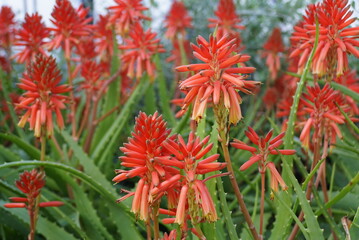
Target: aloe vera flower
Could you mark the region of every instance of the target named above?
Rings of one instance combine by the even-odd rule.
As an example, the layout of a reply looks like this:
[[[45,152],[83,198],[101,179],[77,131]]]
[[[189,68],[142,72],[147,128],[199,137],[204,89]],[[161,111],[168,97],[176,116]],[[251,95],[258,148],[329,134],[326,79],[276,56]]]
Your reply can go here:
[[[166,17],[165,22],[165,28],[167,28],[165,35],[165,36],[170,39],[174,39],[179,33],[182,37],[183,38],[186,34],[186,28],[192,28],[192,24],[191,23],[192,19],[188,14],[187,10],[183,2],[175,0],[172,4],[172,5]]]
[[[319,40],[317,48],[313,58],[313,61],[311,66],[312,72],[320,77],[328,73],[330,76],[341,75],[348,69],[348,55],[351,54],[359,59],[359,49],[358,51],[359,41],[355,38],[359,38],[359,27],[350,27],[356,20],[355,16],[351,18],[353,11],[350,11],[350,6],[347,0],[322,0],[324,1],[315,5],[309,5],[302,25],[294,27],[295,31],[290,39],[295,42],[296,49],[291,53],[290,57],[300,56],[299,67],[300,73],[303,69],[307,61],[314,44],[316,28],[315,16],[317,16],[319,25]]]
[[[179,180],[179,176],[172,178],[172,175],[178,175],[179,171],[172,166],[182,166],[183,163],[171,158],[169,153],[164,150],[163,143],[169,137],[170,129],[166,129],[166,123],[157,112],[153,115],[146,116],[142,111],[137,118],[132,137],[128,139],[128,143],[126,143],[120,149],[125,155],[119,158],[123,167],[130,168],[130,170],[116,170],[117,175],[112,180],[117,183],[129,178],[140,177],[134,193],[129,193],[118,201],[126,199],[127,197],[134,196],[131,210],[135,215],[140,217],[140,219],[145,221],[149,219],[150,205],[155,201],[150,192],[162,183],[166,181],[166,186],[171,187]]]
[[[262,57],[267,59],[266,60],[266,64],[269,69],[270,75],[272,80],[276,79],[278,75],[278,73],[280,69],[280,54],[284,52],[285,48],[282,39],[281,32],[279,28],[274,28],[270,36],[266,42],[263,46]]]
[[[99,18],[94,28],[94,36],[96,44],[97,51],[100,55],[101,60],[106,62],[110,62],[111,61],[111,57],[113,54],[113,48],[114,44],[113,33],[112,28],[110,24],[110,15],[108,14],[106,15],[99,15]]]
[[[28,119],[30,123],[30,129],[34,130],[34,134],[37,138],[46,133],[48,137],[51,136],[53,132],[53,119],[52,115],[55,111],[57,123],[60,129],[64,127],[64,121],[60,110],[65,108],[65,104],[68,100],[68,97],[62,94],[70,91],[70,87],[66,85],[60,85],[61,77],[60,71],[57,67],[56,61],[52,56],[48,57],[43,55],[37,55],[34,62],[30,64],[20,80],[18,87],[26,91],[22,96],[19,103],[16,105],[16,109],[25,109],[26,111],[20,120],[18,124],[20,127],[24,127]]]
[[[45,177],[44,173],[39,173],[34,168],[31,172],[25,171],[20,175],[20,179],[16,181],[16,187],[26,195],[26,197],[10,197],[10,200],[15,203],[8,203],[4,204],[5,207],[10,208],[27,208],[29,211],[29,213],[34,210],[35,205],[35,201],[37,197],[40,193],[42,188],[44,187],[45,183],[44,177]],[[50,201],[48,202],[40,202],[38,207],[55,207],[62,206],[64,203],[60,201]]]
[[[144,30],[140,23],[136,23],[133,27],[131,33],[130,31],[129,37],[124,39],[124,44],[119,46],[120,49],[124,50],[122,57],[123,65],[123,69],[128,69],[127,75],[131,78],[135,77],[139,80],[143,75],[145,71],[146,71],[152,81],[155,75],[155,71],[156,67],[151,59],[154,54],[164,52],[166,51],[160,43],[160,39],[156,39],[157,34],[153,32],[149,29],[145,31]]]
[[[92,20],[92,18],[87,18],[88,12],[89,10],[85,8],[81,5],[76,11],[69,0],[56,0],[56,4],[53,10],[51,16],[54,18],[50,21],[54,24],[54,28],[49,28],[54,38],[47,44],[50,51],[59,48],[61,45],[65,53],[65,57],[70,60],[71,51],[72,47],[78,44],[79,38],[90,34],[91,28],[89,24]]]
[[[188,91],[184,100],[184,104],[182,108],[182,114],[186,111],[190,104],[193,103],[193,108],[192,119],[198,121],[202,118],[208,102],[212,102],[214,105],[223,104],[225,108],[229,111],[229,121],[235,125],[242,117],[240,106],[242,99],[238,92],[240,91],[247,94],[252,94],[252,92],[260,82],[246,80],[249,74],[255,71],[255,67],[238,67],[237,64],[242,64],[250,59],[249,55],[233,54],[237,47],[235,43],[236,39],[226,35],[218,39],[218,38],[211,35],[208,43],[201,35],[197,37],[198,46],[191,44],[193,50],[193,55],[204,63],[186,65],[180,66],[175,69],[179,72],[188,72],[193,71],[197,73],[182,81],[179,85],[180,89]]]
[[[248,161],[243,164],[240,168],[241,172],[247,169],[254,164],[258,162],[258,168],[260,173],[264,173],[268,168],[271,175],[271,187],[273,191],[278,191],[278,183],[280,184],[283,190],[287,190],[287,186],[276,169],[274,163],[267,161],[269,155],[279,155],[277,154],[286,155],[293,155],[296,151],[294,150],[278,149],[283,143],[283,139],[285,132],[273,137],[273,130],[269,131],[265,137],[259,137],[257,133],[249,126],[248,129],[245,133],[248,138],[256,147],[251,146],[241,141],[236,139],[230,143],[232,147],[243,150],[251,152],[252,155]]]
[[[8,52],[13,43],[15,31],[15,15],[10,7],[6,6],[2,6],[0,10],[0,48],[4,48]]]
[[[181,135],[177,135],[177,139],[168,139],[163,143],[163,147],[170,153],[172,154],[179,163],[177,167],[184,170],[181,178],[180,185],[178,189],[179,193],[178,204],[176,208],[176,214],[174,222],[182,226],[186,224],[187,218],[186,216],[190,215],[190,219],[194,225],[204,220],[212,222],[217,220],[217,213],[211,196],[205,184],[206,178],[205,180],[201,180],[200,176],[207,173],[223,169],[226,165],[226,163],[216,162],[219,156],[219,154],[212,155],[202,160],[202,158],[212,149],[213,144],[207,145],[209,139],[209,135],[201,141],[193,132],[191,132],[188,139],[187,144],[184,140]],[[157,194],[168,189],[165,181],[151,191],[152,194]]]
[[[109,21],[115,25],[117,31],[122,35],[126,35],[136,22],[138,22],[141,20],[151,20],[151,18],[143,14],[143,12],[149,9],[143,5],[141,0],[115,0],[117,5],[108,7],[108,9],[110,12],[110,17]]]
[[[24,63],[25,61],[28,65],[34,59],[37,54],[41,54],[46,55],[45,48],[44,50],[45,44],[45,39],[49,37],[49,31],[41,20],[43,18],[37,13],[31,15],[25,14],[25,21],[22,25],[22,28],[18,30],[15,37],[16,39],[15,46],[19,46],[21,50],[20,52],[14,55],[14,59],[15,57],[19,63]]]
[[[349,106],[346,102],[344,97],[337,91],[333,89],[327,84],[322,88],[317,84],[314,86],[307,86],[307,93],[304,93],[301,101],[304,106],[303,110],[307,113],[308,117],[306,121],[300,125],[304,126],[303,127],[300,138],[304,146],[309,146],[311,135],[311,129],[314,129],[314,135],[318,135],[321,136],[326,135],[325,140],[327,144],[335,144],[336,140],[336,137],[342,138],[342,134],[337,124],[345,124],[345,119],[335,104],[336,102],[342,109],[342,110],[348,113],[350,110]],[[313,136],[314,139],[318,138],[318,136]]]

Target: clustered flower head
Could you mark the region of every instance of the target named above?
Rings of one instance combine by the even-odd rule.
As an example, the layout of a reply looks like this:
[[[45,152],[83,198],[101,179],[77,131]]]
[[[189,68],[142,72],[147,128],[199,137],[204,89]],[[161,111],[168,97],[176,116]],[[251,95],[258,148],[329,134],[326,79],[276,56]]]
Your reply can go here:
[[[113,32],[111,27],[109,24],[110,15],[108,14],[106,15],[99,15],[99,18],[94,28],[94,36],[96,44],[97,51],[100,55],[101,60],[106,62],[110,62],[114,51],[113,52],[114,41],[113,36]]]
[[[347,0],[325,0],[321,3],[309,5],[306,11],[306,16],[303,16],[303,23],[294,27],[295,31],[291,38],[295,48],[290,57],[300,56],[298,73],[301,73],[314,45],[316,28],[316,18],[319,25],[319,42],[313,60],[311,67],[312,72],[320,77],[328,73],[330,76],[341,75],[348,69],[348,55],[351,54],[359,58],[359,49],[358,51],[359,41],[355,38],[359,38],[359,31],[358,27],[349,27],[356,20],[355,16],[351,18],[353,11],[349,11],[350,7]]]
[[[242,66],[238,68],[238,64],[242,64],[250,59],[249,55],[233,54],[237,47],[235,43],[236,39],[226,35],[220,38],[211,35],[208,42],[201,36],[196,37],[198,45],[191,44],[193,51],[193,55],[204,63],[186,65],[180,66],[175,69],[179,72],[185,72],[194,71],[196,74],[182,81],[179,85],[180,89],[188,91],[184,100],[184,104],[182,108],[182,114],[186,111],[190,104],[194,104],[193,108],[192,119],[198,121],[202,118],[208,102],[212,102],[215,105],[222,104],[229,112],[229,121],[235,125],[242,117],[240,106],[242,99],[238,93],[238,91],[248,94],[252,94],[252,92],[260,82],[246,80],[247,75],[254,72],[255,68]]]
[[[286,155],[291,155],[295,154],[296,150],[290,150],[278,149],[283,143],[283,138],[286,132],[283,132],[275,137],[273,137],[273,130],[269,131],[265,137],[259,137],[257,133],[249,126],[248,129],[245,133],[249,140],[258,147],[253,147],[239,140],[235,139],[234,142],[231,142],[231,146],[240,149],[251,152],[252,155],[248,161],[243,164],[240,168],[241,172],[247,169],[254,164],[258,162],[258,168],[260,173],[265,173],[266,169],[268,168],[271,175],[271,187],[274,192],[278,191],[278,183],[280,184],[283,190],[287,190],[287,186],[280,175],[276,168],[274,163],[267,161],[269,155],[279,155],[277,154]]]
[[[56,4],[51,15],[54,19],[50,21],[54,24],[54,28],[49,28],[54,38],[47,44],[50,51],[59,48],[61,45],[65,53],[65,57],[70,60],[71,51],[72,47],[77,45],[80,37],[86,36],[90,35],[91,27],[89,24],[93,19],[87,17],[89,9],[85,9],[81,4],[78,9],[74,9],[70,1],[68,0],[56,0]]]
[[[143,14],[143,12],[149,9],[143,5],[141,0],[114,0],[118,5],[108,7],[111,14],[109,21],[114,24],[116,29],[118,33],[122,35],[126,35],[133,26],[133,25],[141,20],[151,20],[151,18]]]
[[[131,170],[115,170],[118,174],[112,181],[119,182],[136,176],[141,177],[134,192],[130,192],[119,200],[120,201],[134,195],[131,211],[135,213],[142,220],[147,221],[151,215],[151,207],[158,203],[163,196],[167,196],[169,210],[160,210],[159,214],[165,211],[174,212],[175,218],[171,219],[168,223],[177,223],[183,227],[187,226],[185,221],[190,220],[196,223],[206,220],[209,221],[214,221],[218,218],[216,212],[213,202],[204,181],[200,176],[207,173],[222,169],[227,165],[225,163],[215,162],[218,158],[219,154],[212,155],[204,159],[203,158],[211,149],[213,144],[207,145],[209,137],[204,138],[202,141],[192,132],[189,136],[187,144],[180,135],[169,137],[170,129],[166,129],[166,122],[157,113],[148,116],[144,113],[140,113],[136,120],[135,129],[127,143],[119,149],[126,155],[120,157],[121,165]]]
[[[43,55],[37,55],[34,62],[30,64],[20,80],[18,87],[26,91],[22,96],[19,103],[16,106],[17,109],[25,109],[26,111],[20,120],[18,124],[20,127],[24,127],[27,121],[29,120],[31,130],[34,130],[34,134],[37,138],[46,133],[50,137],[53,132],[53,120],[52,115],[55,111],[57,123],[60,129],[64,127],[64,121],[60,110],[66,108],[64,103],[68,101],[68,97],[61,94],[71,91],[67,85],[59,85],[61,78],[61,74],[58,68],[55,60],[52,56],[48,57]]]
[[[186,28],[191,28],[192,24],[191,23],[192,19],[188,14],[187,10],[183,2],[175,0],[172,4],[172,5],[166,17],[165,22],[165,28],[167,28],[165,35],[167,38],[172,39],[176,38],[180,34],[182,38],[186,35]]]
[[[143,75],[145,71],[146,71],[150,78],[153,79],[155,75],[155,66],[151,58],[157,53],[165,52],[165,50],[160,43],[160,39],[156,39],[157,34],[153,32],[149,29],[145,31],[140,23],[135,23],[130,33],[128,38],[124,39],[124,44],[119,46],[120,49],[124,50],[122,57],[123,65],[123,69],[127,69],[127,75],[131,78],[135,77],[139,80]]]
[[[25,21],[22,25],[22,28],[17,32],[16,37],[16,41],[14,45],[17,46],[22,47],[22,50],[18,53],[13,56],[16,58],[19,63],[24,63],[25,61],[28,65],[34,59],[37,54],[41,54],[46,55],[44,47],[45,43],[45,39],[49,37],[49,31],[41,20],[43,18],[37,13],[31,15],[27,14],[25,16]]]
[[[321,88],[317,83],[313,86],[307,86],[307,93],[304,93],[301,101],[304,106],[303,110],[306,112],[309,117],[305,122],[301,133],[300,138],[304,146],[309,146],[311,135],[311,129],[314,129],[315,135],[323,136],[324,133],[330,144],[335,144],[336,140],[336,137],[342,138],[342,134],[337,124],[345,124],[345,118],[341,113],[336,105],[337,104],[341,107],[344,112],[349,112],[350,108],[346,103],[345,98],[337,91],[333,89],[327,84]],[[317,138],[319,136],[313,136],[313,138]]]
[[[2,6],[0,10],[0,48],[2,48],[8,51],[10,48],[13,42],[15,26],[15,15],[10,7],[6,6]]]
[[[237,49],[241,49],[241,43],[242,41],[238,30],[242,30],[246,27],[238,24],[242,21],[236,13],[236,9],[233,0],[220,0],[218,4],[218,8],[214,13],[217,18],[210,18],[207,20],[211,23],[207,24],[209,28],[217,28],[217,35],[219,39],[223,36],[228,35],[231,37],[236,39],[236,43]]]
[[[44,173],[36,171],[34,168],[31,172],[25,171],[20,175],[20,179],[16,181],[16,187],[27,196],[25,197],[12,197],[9,199],[15,203],[10,203],[4,204],[5,207],[10,208],[24,208],[28,209],[29,213],[34,211],[35,204],[36,199],[40,193],[45,184]],[[56,201],[50,201],[48,202],[40,202],[38,207],[55,207],[62,206],[64,202]]]
[[[273,80],[277,78],[279,70],[280,70],[280,53],[284,53],[285,49],[282,39],[281,32],[279,28],[274,28],[270,36],[267,41],[263,46],[264,51],[262,53],[262,57],[266,58],[266,64],[269,69],[270,75]]]

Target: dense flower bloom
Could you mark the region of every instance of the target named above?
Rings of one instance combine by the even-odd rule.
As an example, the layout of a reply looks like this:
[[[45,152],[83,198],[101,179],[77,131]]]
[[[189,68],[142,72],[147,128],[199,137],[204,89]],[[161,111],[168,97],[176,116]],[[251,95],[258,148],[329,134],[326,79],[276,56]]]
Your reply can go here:
[[[269,131],[265,137],[259,137],[257,133],[250,127],[248,127],[248,131],[245,132],[246,135],[251,142],[257,146],[257,148],[249,145],[243,142],[236,139],[230,145],[236,148],[251,152],[253,154],[248,161],[243,164],[240,168],[241,172],[247,169],[255,163],[258,162],[258,167],[260,172],[264,173],[267,168],[269,169],[271,176],[271,187],[273,191],[278,191],[278,182],[284,191],[288,188],[285,183],[276,169],[274,163],[267,161],[269,155],[275,155],[279,154],[286,155],[291,155],[295,154],[296,150],[277,150],[283,143],[282,139],[285,135],[285,131],[273,138],[273,130]]]
[[[157,53],[165,52],[165,50],[160,43],[160,39],[156,39],[157,34],[152,32],[150,28],[145,32],[140,23],[136,23],[133,28],[129,35],[130,36],[123,41],[125,41],[123,45],[119,46],[119,48],[125,50],[122,56],[123,65],[123,69],[128,69],[128,76],[131,78],[135,77],[139,80],[143,75],[145,70],[152,80],[155,75],[155,66],[151,58],[151,57]]]
[[[163,148],[163,142],[166,140],[170,133],[170,129],[166,129],[166,123],[157,112],[153,115],[148,116],[142,112],[137,116],[134,131],[131,138],[128,139],[128,143],[126,143],[119,149],[126,155],[120,157],[121,164],[123,167],[132,168],[129,170],[116,170],[116,172],[120,174],[113,178],[113,182],[120,182],[126,179],[138,176],[141,178],[136,187],[135,193],[129,193],[124,197],[119,200],[122,200],[130,196],[134,195],[131,211],[140,217],[141,220],[147,220],[149,217],[149,207],[154,199],[151,195],[150,192],[162,182],[166,181],[169,187],[179,181],[179,176],[171,179],[169,176],[180,172],[172,167],[181,164],[179,161],[171,159],[169,155]]]
[[[347,55],[352,54],[359,58],[359,50],[355,47],[359,47],[359,41],[355,39],[359,37],[359,27],[349,27],[356,19],[355,17],[351,18],[353,11],[349,11],[350,7],[347,0],[323,0],[323,2],[315,5],[310,5],[306,11],[306,15],[302,24],[294,27],[295,31],[291,39],[295,45],[296,49],[291,53],[290,57],[300,56],[299,67],[299,73],[303,70],[304,66],[307,61],[314,44],[316,23],[315,22],[315,16],[318,16],[319,30],[319,41],[318,46],[314,55],[311,67],[313,73],[319,76],[329,74],[330,76],[341,75],[348,69],[348,62]]]
[[[0,48],[4,48],[5,50],[9,50],[13,42],[15,26],[15,15],[10,7],[6,6],[2,6],[0,10]]]
[[[31,172],[25,171],[20,175],[20,179],[16,181],[16,187],[24,193],[27,197],[12,197],[9,199],[15,203],[10,203],[4,204],[5,207],[10,208],[27,208],[30,213],[34,211],[35,206],[36,202],[35,202],[37,197],[40,193],[45,184],[44,176],[46,176],[42,173],[37,172],[34,168]],[[51,201],[49,202],[40,202],[38,207],[55,207],[62,206],[64,202],[56,201]]]
[[[356,74],[355,70],[350,70],[352,71],[346,71],[343,75],[338,77],[333,80],[345,86],[355,92],[359,94],[359,78]],[[353,114],[354,115],[359,115],[359,109],[358,105],[356,101],[350,97],[346,95],[345,97],[348,104],[350,105],[351,111]]]
[[[346,102],[344,98],[339,92],[334,90],[327,84],[322,88],[317,84],[314,86],[307,86],[307,93],[304,93],[301,101],[304,106],[304,111],[310,116],[303,125],[303,129],[301,133],[300,138],[304,146],[309,146],[311,135],[310,134],[312,127],[315,131],[313,138],[315,139],[319,137],[317,135],[321,136],[326,135],[326,140],[328,144],[334,144],[336,141],[336,137],[342,138],[341,132],[337,125],[338,124],[345,124],[345,119],[335,104],[336,103],[341,107],[343,111],[348,112],[350,109]]]
[[[44,48],[45,39],[49,37],[49,31],[41,20],[43,18],[37,13],[31,15],[25,14],[25,21],[22,25],[22,28],[17,32],[15,46],[22,46],[21,51],[14,56],[20,64],[25,62],[30,63],[30,61],[34,60],[37,54],[41,54],[46,55]]]
[[[246,27],[238,24],[242,21],[241,20],[236,13],[236,9],[233,0],[220,0],[218,4],[218,9],[214,12],[217,18],[210,18],[208,19],[210,23],[208,25],[209,28],[217,28],[217,33],[218,39],[225,35],[229,35],[231,37],[236,39],[237,50],[240,50],[242,40],[238,31],[238,30],[242,30]]]
[[[197,73],[183,81],[179,85],[182,90],[189,90],[184,100],[184,104],[182,108],[182,113],[186,111],[188,107],[192,102],[194,103],[192,119],[199,121],[202,117],[208,101],[216,105],[222,103],[229,112],[229,121],[235,125],[242,117],[240,107],[242,100],[238,92],[239,91],[249,94],[261,83],[246,80],[247,74],[255,72],[255,68],[251,67],[237,67],[237,64],[241,64],[249,60],[251,56],[238,54],[232,56],[232,52],[238,47],[234,43],[236,40],[226,35],[219,39],[211,35],[208,43],[201,35],[197,37],[198,46],[191,44],[194,51],[193,53],[195,57],[204,62],[204,63],[185,65],[177,67],[176,70],[180,72],[195,71]],[[231,66],[236,65],[236,67]]]
[[[61,79],[61,75],[60,71],[57,67],[55,59],[52,56],[48,57],[41,55],[37,55],[35,61],[28,66],[27,70],[23,75],[23,77],[18,85],[20,88],[26,91],[20,101],[16,106],[17,109],[24,109],[27,111],[20,120],[18,125],[23,128],[29,118],[30,129],[35,130],[34,135],[39,138],[43,132],[41,131],[44,129],[47,135],[51,136],[53,132],[53,124],[52,113],[56,112],[56,119],[59,127],[63,128],[64,124],[62,115],[60,110],[65,108],[64,104],[67,100],[67,96],[61,95],[63,93],[69,92],[70,88],[66,85],[59,85]]]
[[[95,93],[103,86],[104,81],[100,80],[103,75],[104,71],[103,66],[102,64],[99,64],[94,61],[85,61],[81,66],[81,75],[84,79],[84,80],[81,84],[81,88],[84,89],[91,95]]]
[[[213,144],[207,145],[209,139],[209,135],[201,141],[193,132],[191,132],[188,139],[187,144],[179,134],[176,139],[167,139],[162,145],[167,151],[174,155],[174,158],[180,163],[177,167],[183,170],[183,177],[180,183],[178,203],[174,222],[180,225],[186,224],[188,213],[193,223],[198,223],[204,220],[209,221],[217,221],[217,214],[210,194],[205,184],[205,180],[201,180],[199,176],[204,174],[222,169],[226,166],[226,163],[218,162],[214,162],[218,159],[219,154],[213,155],[201,160],[212,148]],[[158,194],[159,192],[169,190],[165,181],[155,188],[150,192],[153,194]],[[178,175],[174,175],[175,178]]]
[[[111,6],[108,8],[110,12],[111,15],[109,21],[114,24],[115,24],[117,30],[121,35],[125,35],[135,23],[141,20],[150,20],[152,19],[148,17],[143,14],[143,11],[145,11],[149,9],[142,4],[142,0],[116,0],[114,1],[118,4],[115,6]]]
[[[167,28],[167,30],[165,34],[166,37],[170,39],[174,39],[177,35],[177,34],[181,34],[182,38],[186,35],[186,28],[191,28],[192,24],[191,23],[192,19],[188,14],[187,10],[183,2],[182,2],[175,0],[172,4],[172,5],[169,12],[166,17],[165,22],[165,28]]]
[[[91,28],[89,24],[93,18],[87,18],[88,12],[89,10],[84,8],[81,4],[77,10],[75,10],[69,0],[56,0],[56,4],[53,10],[51,15],[54,19],[50,21],[54,24],[54,28],[49,28],[54,36],[52,40],[48,44],[49,50],[58,49],[61,45],[64,50],[66,58],[70,60],[71,51],[72,47],[78,43],[80,37],[89,36]]]
[[[97,51],[100,55],[101,60],[105,61],[106,62],[110,62],[113,54],[114,38],[112,28],[109,21],[110,17],[109,13],[106,15],[99,15],[99,19],[95,25],[94,28],[94,36],[97,48]]]
[[[271,35],[270,36],[267,41],[263,46],[264,51],[262,53],[262,57],[266,58],[266,64],[269,69],[270,75],[273,80],[277,78],[279,70],[280,70],[280,53],[284,53],[285,49],[282,39],[281,32],[279,28],[274,28]]]

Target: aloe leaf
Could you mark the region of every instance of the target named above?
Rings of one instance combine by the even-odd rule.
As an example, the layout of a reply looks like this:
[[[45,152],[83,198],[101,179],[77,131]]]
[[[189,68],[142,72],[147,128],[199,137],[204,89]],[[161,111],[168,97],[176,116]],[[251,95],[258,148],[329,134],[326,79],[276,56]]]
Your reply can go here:
[[[31,158],[39,159],[40,157],[40,151],[36,148],[31,145],[21,138],[9,133],[3,134],[5,133],[0,133],[0,139],[2,139],[10,141],[14,143],[20,148],[26,152]]]
[[[350,228],[349,232],[350,234],[351,239],[359,239],[359,207],[358,207],[355,215],[351,225]]]

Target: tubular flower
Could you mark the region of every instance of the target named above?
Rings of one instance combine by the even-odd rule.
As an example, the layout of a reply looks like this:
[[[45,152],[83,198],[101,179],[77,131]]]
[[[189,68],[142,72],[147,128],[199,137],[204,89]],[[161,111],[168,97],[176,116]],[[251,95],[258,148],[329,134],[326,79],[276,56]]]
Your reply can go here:
[[[48,44],[49,50],[58,49],[61,45],[64,50],[66,58],[70,60],[71,50],[74,45],[77,45],[80,37],[87,36],[90,34],[91,27],[89,24],[92,20],[92,18],[87,18],[88,12],[89,10],[84,8],[81,4],[77,10],[75,10],[69,0],[56,0],[56,4],[53,10],[51,15],[54,19],[50,21],[56,26],[53,28],[49,28],[53,33],[53,38]]]
[[[223,104],[225,108],[229,111],[229,119],[231,123],[236,124],[242,117],[240,107],[242,100],[238,92],[239,91],[249,94],[261,83],[246,80],[247,74],[255,72],[255,68],[251,67],[231,67],[234,65],[243,63],[249,60],[251,56],[238,54],[232,56],[232,53],[236,48],[235,40],[227,35],[220,38],[219,40],[211,35],[208,43],[201,35],[197,37],[198,46],[191,44],[194,56],[205,63],[185,65],[177,67],[176,70],[179,72],[196,71],[197,73],[183,81],[179,84],[181,90],[189,90],[184,100],[184,104],[182,108],[182,114],[186,111],[188,107],[192,102],[194,103],[192,119],[199,121],[202,117],[208,102],[213,102],[214,105]]]
[[[276,169],[274,163],[267,161],[269,155],[276,155],[280,154],[285,155],[291,155],[295,154],[296,150],[277,150],[283,143],[283,138],[286,132],[283,132],[275,137],[273,137],[273,130],[269,131],[265,137],[259,137],[257,133],[249,126],[248,129],[245,133],[248,138],[251,142],[257,146],[257,148],[249,145],[243,142],[236,139],[230,145],[236,148],[244,150],[252,153],[252,157],[240,167],[240,170],[243,171],[247,169],[254,164],[258,162],[259,170],[263,174],[268,167],[271,177],[271,187],[273,191],[278,191],[278,182],[284,191],[288,188],[285,183]]]
[[[125,155],[119,158],[123,167],[131,168],[131,170],[116,170],[116,172],[120,174],[113,178],[113,181],[118,183],[126,179],[138,176],[141,178],[136,187],[135,193],[129,193],[124,197],[118,200],[121,201],[130,196],[134,195],[131,211],[135,213],[142,220],[146,221],[149,217],[149,207],[154,199],[150,193],[153,189],[161,184],[165,184],[169,187],[173,186],[179,180],[179,176],[174,178],[169,177],[169,175],[176,174],[180,172],[172,167],[175,166],[181,166],[184,164],[171,158],[168,153],[164,150],[162,145],[169,135],[170,129],[166,129],[166,123],[157,112],[153,115],[148,116],[144,113],[141,112],[137,118],[134,130],[132,137],[128,139],[128,143],[124,144],[120,149]]]
[[[16,187],[26,195],[26,197],[10,197],[10,199],[13,203],[4,204],[5,207],[10,208],[26,208],[29,212],[29,214],[33,214],[35,210],[36,200],[37,197],[40,193],[45,184],[45,180],[44,179],[45,175],[36,171],[34,168],[31,172],[25,171],[20,175],[20,179],[16,181]],[[50,201],[48,202],[40,202],[38,207],[55,207],[62,206],[64,202],[56,201]]]
[[[138,22],[141,20],[150,20],[152,19],[146,16],[141,12],[148,10],[148,8],[143,5],[141,0],[114,0],[118,4],[115,6],[111,6],[108,8],[110,12],[110,17],[109,21],[116,26],[117,31],[122,35],[126,35],[136,22]]]
[[[152,81],[155,75],[155,65],[151,62],[151,57],[157,53],[165,52],[165,50],[160,43],[160,39],[155,39],[157,34],[152,32],[149,28],[146,32],[139,23],[136,23],[134,27],[129,35],[130,36],[123,41],[125,41],[123,45],[119,46],[119,48],[125,50],[124,54],[122,56],[122,60],[124,63],[123,69],[128,69],[128,76],[131,78],[135,77],[138,79],[142,77],[145,70],[150,77]]]
[[[219,39],[223,36],[228,35],[236,40],[237,49],[240,50],[242,40],[238,31],[246,28],[238,23],[242,22],[238,16],[235,11],[236,9],[233,0],[220,0],[218,4],[218,9],[214,12],[217,18],[210,18],[207,20],[211,23],[207,24],[209,28],[217,28],[217,35]]]
[[[350,70],[352,71],[346,71],[343,75],[338,77],[333,80],[345,86],[355,92],[359,94],[359,79],[357,75],[356,74],[355,70]],[[350,106],[351,111],[353,114],[354,115],[359,115],[359,108],[355,100],[352,98],[346,95],[345,97],[347,102]]]
[[[218,162],[214,162],[218,159],[219,154],[213,155],[201,160],[212,148],[213,144],[206,145],[209,140],[209,136],[200,141],[199,137],[195,137],[195,135],[192,131],[186,144],[184,140],[179,134],[176,142],[175,139],[167,139],[163,144],[163,146],[169,153],[173,154],[175,159],[180,163],[177,167],[183,169],[183,176],[179,190],[178,204],[176,208],[176,214],[174,222],[182,226],[186,223],[186,216],[190,215],[192,223],[198,223],[203,220],[212,221],[217,221],[217,213],[209,192],[205,184],[205,180],[200,180],[199,176],[204,174],[222,169],[226,166],[226,163]],[[150,192],[153,194],[157,194],[159,192],[168,190],[164,182]]]
[[[267,41],[263,46],[264,50],[262,53],[262,57],[267,59],[266,60],[266,64],[269,69],[270,74],[272,80],[276,79],[278,75],[278,73],[280,69],[280,53],[284,53],[285,49],[282,39],[281,32],[279,28],[274,28],[271,35],[270,36]]]
[[[34,62],[27,67],[27,72],[24,73],[18,86],[22,89],[26,91],[20,101],[16,106],[17,109],[26,109],[26,113],[23,115],[18,124],[18,125],[23,128],[29,118],[30,129],[35,130],[34,135],[39,138],[43,132],[50,136],[53,134],[53,124],[52,113],[56,112],[56,118],[59,128],[64,128],[64,122],[60,110],[65,108],[64,103],[68,100],[67,96],[61,95],[63,93],[69,92],[70,88],[66,85],[58,85],[61,80],[61,76],[60,71],[57,67],[55,59],[52,56],[48,57],[41,55],[37,55]]]
[[[165,28],[167,28],[167,30],[165,34],[166,37],[170,39],[174,39],[179,33],[182,37],[183,38],[186,34],[186,28],[192,28],[192,24],[191,23],[192,19],[188,14],[187,10],[183,2],[180,2],[175,0],[172,4],[172,5],[169,12],[166,17],[165,22]]]
[[[81,88],[87,90],[87,91],[90,95],[91,96],[101,89],[100,88],[104,85],[102,84],[105,82],[100,80],[104,72],[103,65],[99,64],[98,64],[94,61],[87,61],[81,65],[81,75],[84,79],[84,80],[81,84]]]
[[[304,106],[304,111],[310,116],[304,124],[301,124],[303,127],[300,138],[304,146],[308,147],[310,140],[310,132],[313,127],[315,131],[313,138],[318,138],[317,135],[321,136],[325,135],[326,142],[328,145],[336,143],[336,137],[342,138],[341,132],[337,125],[338,124],[345,124],[345,119],[335,104],[336,103],[341,107],[343,111],[348,112],[350,109],[342,95],[337,91],[333,90],[327,83],[322,89],[317,83],[314,87],[307,87],[307,93],[304,93],[301,101]]]
[[[320,77],[328,73],[330,76],[341,75],[348,69],[348,62],[347,55],[352,54],[358,58],[359,58],[359,51],[357,48],[359,45],[359,41],[355,39],[359,37],[359,27],[349,27],[356,19],[355,17],[351,18],[353,11],[349,11],[350,7],[347,0],[323,0],[322,3],[314,5],[309,5],[302,26],[298,26],[294,27],[295,31],[291,37],[292,41],[296,43],[296,49],[291,53],[291,57],[300,56],[299,66],[299,70],[302,71],[307,61],[314,44],[316,28],[315,20],[315,16],[317,16],[319,25],[319,43],[313,58],[313,61],[311,66],[312,72]]]
[[[109,62],[111,61],[111,57],[113,54],[113,47],[114,43],[113,38],[113,33],[112,28],[109,21],[110,17],[109,13],[108,15],[99,15],[99,19],[95,26],[94,36],[97,47],[97,51],[100,55],[101,60],[106,61],[104,62]]]
[[[45,43],[45,39],[49,37],[49,31],[41,20],[43,18],[37,13],[31,15],[25,14],[25,21],[22,25],[22,28],[17,32],[15,46],[21,46],[22,50],[18,53],[13,56],[16,58],[18,63],[22,63],[26,62],[28,64],[35,59],[36,54],[41,54],[46,55],[44,48]]]
[[[6,6],[2,6],[0,10],[0,48],[4,48],[7,51],[9,51],[11,46],[12,45],[15,31],[15,15],[10,7]]]

